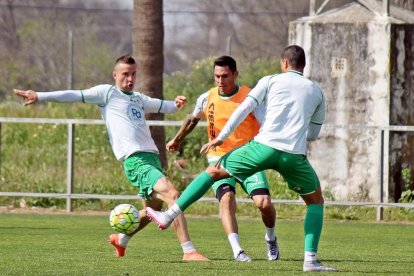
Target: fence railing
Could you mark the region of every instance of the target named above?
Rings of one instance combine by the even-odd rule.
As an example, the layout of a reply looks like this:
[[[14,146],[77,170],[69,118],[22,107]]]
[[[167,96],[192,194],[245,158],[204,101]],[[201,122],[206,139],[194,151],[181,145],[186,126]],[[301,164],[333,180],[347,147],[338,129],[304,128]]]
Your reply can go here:
[[[73,119],[56,119],[34,118],[14,118],[0,117],[0,138],[2,134],[1,132],[3,123],[22,123],[45,124],[63,124],[67,125],[67,166],[66,189],[66,193],[45,193],[15,192],[11,191],[7,192],[0,192],[0,196],[9,197],[33,197],[56,198],[66,198],[66,209],[69,213],[73,210],[72,201],[74,199],[139,199],[138,195],[113,195],[91,194],[81,194],[73,193],[74,155],[74,151],[75,141],[74,137],[75,133],[75,125],[104,125],[103,120]],[[414,132],[414,126],[392,126],[384,127],[360,125],[341,126],[339,125],[325,125],[324,128],[329,129],[345,128],[346,129],[374,129],[380,131],[381,147],[381,167],[378,186],[380,193],[379,198],[377,202],[362,202],[340,201],[326,201],[324,205],[355,206],[369,206],[377,208],[377,220],[383,220],[382,212],[384,207],[393,207],[414,208],[414,204],[410,203],[389,203],[385,202],[383,193],[384,187],[384,180],[383,176],[384,172],[389,170],[383,166],[388,166],[388,155],[384,155],[385,149],[389,144],[384,142],[384,137],[389,137],[389,131],[400,132]],[[181,126],[183,121],[147,121],[148,125],[153,126]],[[303,204],[303,200],[271,200],[275,204]],[[216,202],[216,198],[204,197],[199,201]],[[237,198],[237,202],[244,203],[251,203],[250,199]],[[200,122],[197,126],[206,126],[205,122]],[[0,139],[0,152],[2,147]],[[0,161],[0,169],[1,167],[1,159]]]

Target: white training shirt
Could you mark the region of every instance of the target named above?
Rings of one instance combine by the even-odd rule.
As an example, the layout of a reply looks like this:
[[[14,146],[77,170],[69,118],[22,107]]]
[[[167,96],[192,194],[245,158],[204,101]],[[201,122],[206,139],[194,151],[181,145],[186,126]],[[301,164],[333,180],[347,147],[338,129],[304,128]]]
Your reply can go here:
[[[98,105],[103,119],[105,122],[112,149],[115,155],[118,160],[123,160],[135,152],[151,152],[158,153],[158,150],[153,140],[145,119],[145,113],[170,113],[178,111],[174,101],[166,101],[150,97],[138,92],[123,92],[118,88],[112,85],[106,84],[93,87],[89,89],[77,91],[72,90],[52,92],[38,92],[39,97],[39,101],[44,101],[73,102],[82,101],[86,103]]]
[[[235,111],[230,118],[226,125],[216,139],[224,140],[251,111],[255,108],[260,108],[264,111],[261,126],[259,133],[255,136],[254,140],[279,150],[295,154],[302,154],[306,155],[307,144],[306,135],[310,122],[320,125],[323,124],[325,117],[325,99],[323,93],[318,85],[303,76],[302,73],[295,71],[289,71],[285,73],[263,77],[251,91],[246,99]]]

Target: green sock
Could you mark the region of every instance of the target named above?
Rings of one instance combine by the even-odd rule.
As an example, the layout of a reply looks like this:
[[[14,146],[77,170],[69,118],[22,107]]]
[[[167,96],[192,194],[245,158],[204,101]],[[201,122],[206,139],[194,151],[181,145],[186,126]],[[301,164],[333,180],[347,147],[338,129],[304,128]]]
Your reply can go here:
[[[323,205],[319,204],[309,204],[307,207],[307,211],[306,213],[304,226],[305,238],[305,251],[317,252],[320,238],[322,230],[323,220]]]
[[[210,176],[207,172],[204,171],[193,180],[189,185],[183,192],[176,202],[176,203],[180,208],[183,212],[186,209],[193,203],[202,197],[208,190],[213,184],[215,182]]]

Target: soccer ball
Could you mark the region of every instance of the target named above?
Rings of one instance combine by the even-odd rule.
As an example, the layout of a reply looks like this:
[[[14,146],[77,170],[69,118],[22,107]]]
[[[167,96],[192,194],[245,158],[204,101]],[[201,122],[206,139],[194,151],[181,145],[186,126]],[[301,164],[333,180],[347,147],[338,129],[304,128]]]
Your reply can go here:
[[[116,231],[120,233],[129,234],[136,230],[138,228],[140,221],[139,211],[132,205],[128,204],[120,204],[111,210],[109,218],[110,226]]]

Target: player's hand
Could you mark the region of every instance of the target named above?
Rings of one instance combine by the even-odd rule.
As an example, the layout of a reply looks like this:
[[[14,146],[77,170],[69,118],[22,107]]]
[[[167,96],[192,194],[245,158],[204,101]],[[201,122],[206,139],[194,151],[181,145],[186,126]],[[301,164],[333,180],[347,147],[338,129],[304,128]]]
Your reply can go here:
[[[201,147],[200,152],[201,154],[205,154],[206,153],[211,149],[213,149],[213,151],[216,147],[221,145],[222,143],[223,145],[223,141],[215,139],[206,144]]]
[[[175,141],[176,140],[173,140],[169,141],[166,145],[166,150],[170,152],[177,151],[179,150],[180,145],[181,144]]]
[[[185,96],[177,96],[175,99],[175,104],[177,108],[181,109],[187,102],[187,100]]]
[[[38,101],[38,97],[36,92],[32,90],[25,90],[27,91],[22,90],[14,89],[15,94],[20,97],[24,99],[23,103],[25,106],[36,103]]]

